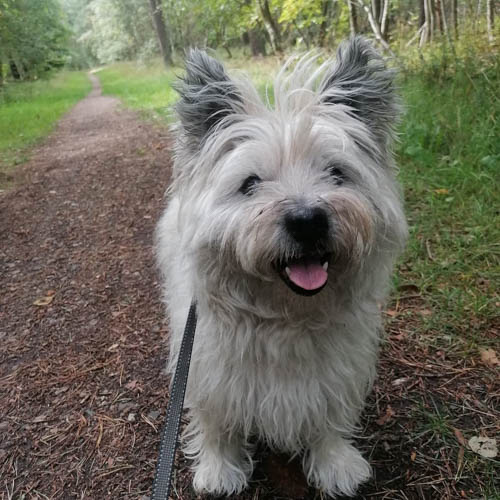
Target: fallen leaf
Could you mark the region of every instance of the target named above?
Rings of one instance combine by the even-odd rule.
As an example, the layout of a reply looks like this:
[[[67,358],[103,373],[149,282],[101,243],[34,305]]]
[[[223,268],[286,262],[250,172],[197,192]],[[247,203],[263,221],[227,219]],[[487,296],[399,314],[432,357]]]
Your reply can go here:
[[[435,193],[440,195],[444,195],[449,193],[449,190],[445,188],[439,188],[434,190]]]
[[[462,446],[460,446],[457,459],[457,471],[459,472],[462,470],[464,457],[464,447]]]
[[[410,455],[410,459],[413,463],[415,461],[416,457],[416,451],[414,450],[413,449]]]
[[[495,366],[500,364],[500,361],[497,356],[495,351],[491,348],[487,349],[480,349],[481,361],[485,364],[491,366]]]
[[[455,436],[460,444],[465,447],[467,446],[467,443],[462,433],[459,429],[455,428],[453,428]]]
[[[41,306],[46,306],[50,304],[53,300],[55,295],[54,295],[53,291],[49,291],[46,296],[35,300],[32,305]]]
[[[405,337],[406,336],[404,332],[402,332],[396,335],[392,335],[391,338],[391,339],[399,341],[403,340]]]
[[[395,414],[393,410],[389,404],[386,409],[385,414],[381,415],[376,421],[377,424],[381,426],[384,425],[391,420],[392,416]]]
[[[471,450],[476,453],[486,458],[493,458],[497,456],[498,450],[496,440],[491,438],[478,436],[475,436],[470,439],[468,443]]]
[[[385,311],[386,314],[391,317],[395,317],[398,314],[396,310],[389,309]]]

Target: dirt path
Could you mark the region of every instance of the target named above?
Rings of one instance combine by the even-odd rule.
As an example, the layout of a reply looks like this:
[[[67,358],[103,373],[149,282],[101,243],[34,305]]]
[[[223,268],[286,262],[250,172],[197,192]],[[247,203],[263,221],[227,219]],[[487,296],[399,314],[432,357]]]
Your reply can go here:
[[[167,332],[159,299],[159,288],[152,252],[152,234],[163,204],[163,194],[169,180],[170,142],[167,131],[142,122],[135,114],[121,109],[117,99],[101,96],[97,78],[92,76],[94,90],[61,121],[54,134],[36,150],[21,172],[21,186],[0,196],[0,499],[148,499],[158,450],[158,435],[167,401],[167,379],[162,371],[167,352],[163,341]],[[464,469],[478,460],[468,453],[461,431],[491,430],[498,426],[492,402],[498,389],[491,371],[411,343],[407,319],[390,322],[388,341],[382,353],[378,381],[365,414],[363,436],[358,443],[374,467],[375,476],[356,498],[413,499],[480,498],[478,486],[493,483],[493,465]],[[237,498],[241,500],[264,500],[294,498],[322,499],[318,493],[306,487],[297,461],[287,464],[288,457],[279,457],[261,449],[251,488]],[[186,462],[181,458],[177,469],[174,498],[195,499]],[[440,428],[433,413],[444,415]]]
[[[163,193],[169,178],[169,140],[166,132],[143,123],[132,113],[120,109],[119,100],[101,95],[98,79],[92,75],[93,91],[64,118],[48,141],[36,150],[31,161],[23,168],[24,185],[0,197],[0,340],[2,348],[0,371],[0,498],[58,498],[137,498],[149,491],[157,446],[157,430],[166,402],[166,377],[161,373],[165,354],[161,338],[165,334],[151,246],[153,229],[161,208]]]

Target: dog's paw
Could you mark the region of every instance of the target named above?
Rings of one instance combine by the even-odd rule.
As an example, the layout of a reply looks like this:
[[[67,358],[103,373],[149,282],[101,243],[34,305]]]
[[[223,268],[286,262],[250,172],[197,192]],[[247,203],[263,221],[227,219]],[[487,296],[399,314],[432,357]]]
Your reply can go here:
[[[330,496],[342,495],[353,496],[360,484],[369,479],[371,475],[371,468],[367,461],[363,458],[360,452],[346,440],[340,438],[333,441],[323,443],[316,448],[310,450],[304,465],[306,474],[309,482],[314,486],[323,491]]]
[[[224,494],[226,495],[237,494],[247,487],[249,477],[251,473],[251,466],[243,466],[220,457],[213,456],[209,459],[205,459],[199,462],[194,468],[193,487],[198,493],[205,492],[220,495]]]

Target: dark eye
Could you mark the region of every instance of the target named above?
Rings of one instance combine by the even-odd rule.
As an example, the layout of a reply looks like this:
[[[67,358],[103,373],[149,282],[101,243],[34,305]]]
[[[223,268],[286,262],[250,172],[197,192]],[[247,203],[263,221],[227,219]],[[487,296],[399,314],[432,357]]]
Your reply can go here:
[[[261,179],[256,175],[252,175],[248,177],[247,177],[241,186],[239,190],[242,194],[249,196],[253,195],[255,191],[257,186],[261,181]]]
[[[327,170],[336,183],[338,185],[342,185],[346,179],[346,177],[342,169],[335,165],[330,165]]]

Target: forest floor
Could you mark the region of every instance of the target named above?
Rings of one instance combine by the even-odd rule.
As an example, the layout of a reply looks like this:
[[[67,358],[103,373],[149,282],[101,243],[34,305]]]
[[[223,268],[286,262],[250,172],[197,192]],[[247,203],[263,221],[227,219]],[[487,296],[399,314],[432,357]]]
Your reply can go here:
[[[1,275],[0,328],[1,355],[0,362],[0,499],[145,499],[149,497],[168,394],[165,370],[167,328],[159,299],[160,289],[152,251],[153,231],[163,206],[163,194],[169,182],[171,141],[167,129],[141,121],[136,114],[121,108],[118,99],[102,96],[97,78],[92,76],[94,91],[63,118],[50,138],[36,149],[17,175],[17,186],[0,195],[0,271]],[[499,408],[495,403],[499,390],[494,358],[479,360],[448,354],[412,340],[412,324],[403,311],[420,307],[419,294],[407,289],[405,296],[387,310],[388,336],[381,357],[379,377],[365,414],[359,445],[374,467],[374,478],[362,488],[357,498],[414,499],[497,498],[496,461],[487,460],[470,450],[468,437],[498,434]],[[252,485],[239,499],[322,498],[321,494],[307,487],[297,462],[260,448]],[[173,498],[198,499],[191,489],[188,463],[179,456]],[[498,333],[498,325],[490,325],[489,334]]]

